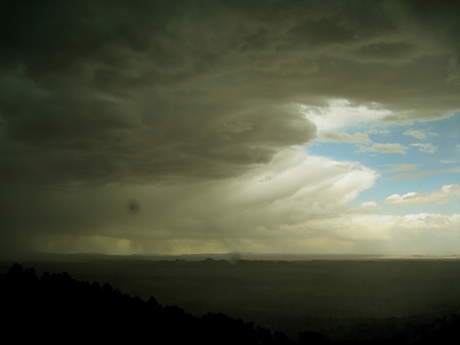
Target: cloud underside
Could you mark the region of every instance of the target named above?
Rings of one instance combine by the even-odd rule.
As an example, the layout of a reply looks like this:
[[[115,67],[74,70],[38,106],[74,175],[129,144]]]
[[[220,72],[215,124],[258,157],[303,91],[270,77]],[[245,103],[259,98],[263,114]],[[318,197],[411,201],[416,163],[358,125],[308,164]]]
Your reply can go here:
[[[346,204],[373,183],[376,173],[359,165],[306,156],[299,148],[315,139],[371,145],[368,132],[345,133],[333,126],[318,132],[326,109],[342,109],[349,116],[363,121],[362,108],[379,121],[433,120],[452,115],[460,106],[459,62],[460,52],[458,2],[382,1],[282,1],[260,2],[218,1],[97,1],[25,2],[9,0],[0,4],[0,32],[9,33],[0,37],[0,233],[4,247],[44,250],[96,250],[105,246],[112,252],[164,252],[168,245],[172,251],[219,249],[240,250],[270,249],[271,243],[284,243],[284,251],[319,247],[334,251],[334,243],[345,252],[365,238],[394,238],[384,230],[360,231],[340,225],[344,217],[354,223],[352,212],[365,214],[377,208],[371,201],[352,211]],[[397,143],[360,146],[360,152],[405,153],[408,148]],[[436,148],[427,143],[415,144],[420,151],[432,153]],[[430,134],[412,131],[409,135],[421,140]]]

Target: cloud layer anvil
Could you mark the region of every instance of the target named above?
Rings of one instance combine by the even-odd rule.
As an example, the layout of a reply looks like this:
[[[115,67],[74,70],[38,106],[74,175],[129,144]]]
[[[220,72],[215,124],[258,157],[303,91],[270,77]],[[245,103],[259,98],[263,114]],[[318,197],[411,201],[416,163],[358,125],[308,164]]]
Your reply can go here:
[[[0,213],[1,250],[102,251],[113,253],[146,253],[224,251],[368,252],[376,251],[424,251],[456,251],[457,235],[449,229],[433,248],[429,245],[432,234],[428,231],[398,233],[400,218],[379,232],[367,221],[380,217],[407,217],[396,212],[395,194],[406,204],[423,206],[423,197],[409,204],[407,195],[438,195],[440,190],[457,190],[458,137],[445,135],[430,123],[459,124],[456,112],[460,107],[460,7],[458,2],[398,1],[3,1],[0,5]],[[447,176],[441,181],[432,177],[422,190],[399,189],[398,178],[379,179],[379,171],[389,171],[387,166],[414,166],[414,186],[420,186],[420,176]],[[448,223],[457,221],[449,208],[437,207],[431,218]],[[430,167],[419,163],[421,155],[441,155]],[[136,213],[128,206],[131,199],[137,200]],[[378,163],[371,157],[394,156]],[[457,202],[457,197],[447,198],[451,206]],[[419,215],[427,209],[410,209]],[[357,196],[366,191],[366,201]],[[439,168],[436,163],[455,165]]]

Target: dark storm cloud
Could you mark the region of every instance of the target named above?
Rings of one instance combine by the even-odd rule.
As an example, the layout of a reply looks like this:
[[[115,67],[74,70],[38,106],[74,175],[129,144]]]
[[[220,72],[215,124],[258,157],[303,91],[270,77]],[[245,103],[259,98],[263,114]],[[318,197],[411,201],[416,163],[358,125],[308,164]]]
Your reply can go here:
[[[275,156],[293,146],[306,144],[316,136],[316,128],[301,111],[301,106],[324,106],[332,99],[346,99],[352,104],[374,104],[393,113],[386,120],[428,120],[447,116],[460,107],[459,88],[460,71],[459,6],[455,1],[155,1],[132,0],[128,1],[55,1],[11,0],[0,3],[0,192],[2,196],[2,236],[9,237],[4,243],[21,242],[15,234],[37,231],[102,234],[112,213],[102,215],[71,193],[89,186],[143,184],[201,182],[238,177],[270,164]],[[126,200],[137,196],[119,192],[121,213],[126,214]],[[184,197],[184,192],[176,192],[172,204]],[[107,202],[100,189],[99,203]],[[157,227],[167,229],[166,220]],[[143,210],[129,221],[147,213]],[[60,197],[73,199],[59,203]]]
[[[243,82],[224,76],[233,87],[213,86],[213,80],[196,80],[201,76],[212,78],[209,71],[228,52],[232,38],[224,37],[224,44],[219,44],[219,34],[227,34],[218,19],[210,19],[206,12],[215,15],[215,9],[225,18],[224,6],[207,4],[202,8],[193,3],[169,5],[162,2],[109,3],[99,2],[8,2],[3,5],[4,32],[8,32],[2,43],[3,77],[0,85],[3,89],[1,102],[3,178],[17,176],[18,171],[33,171],[30,178],[44,179],[47,175],[51,181],[96,179],[102,176],[137,181],[169,175],[224,176],[233,174],[248,165],[266,162],[282,147],[304,143],[313,136],[314,128],[301,114],[285,107],[277,112],[263,104],[259,106],[248,97],[241,99],[240,87],[250,80]],[[255,92],[249,84],[246,91]]]

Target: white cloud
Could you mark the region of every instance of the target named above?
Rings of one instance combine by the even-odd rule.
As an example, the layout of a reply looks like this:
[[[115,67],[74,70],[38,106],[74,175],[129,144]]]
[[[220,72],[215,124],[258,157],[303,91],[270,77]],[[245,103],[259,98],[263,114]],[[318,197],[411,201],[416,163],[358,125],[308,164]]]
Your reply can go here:
[[[310,226],[316,228],[318,233],[324,233],[323,237],[330,241],[323,241],[331,246],[335,243],[347,244],[350,250],[357,252],[393,253],[448,252],[458,252],[460,248],[460,234],[458,230],[460,226],[460,214],[443,215],[439,214],[420,213],[399,216],[372,214],[349,214],[334,218],[313,220],[309,221]]]
[[[412,192],[404,194],[405,195],[394,194],[390,196],[385,199],[385,203],[394,207],[401,207],[414,205],[418,205],[430,203],[438,204],[447,204],[452,202],[460,198],[460,185],[450,184],[452,185],[445,185],[440,189],[427,193],[420,193]]]
[[[382,207],[377,203],[373,201],[368,201],[360,204],[358,206],[349,208],[347,212],[350,213],[369,213],[378,211],[382,209]]]
[[[388,153],[394,153],[405,154],[407,149],[408,148],[398,143],[388,143],[386,144],[376,144],[370,147],[366,147],[362,146],[360,147],[358,152],[369,152]]]
[[[419,147],[420,152],[424,152],[433,154],[433,153],[437,151],[437,147],[432,145],[433,144],[428,143],[422,144],[424,143],[414,143],[416,144],[411,144],[411,146],[418,147]]]
[[[456,162],[452,160],[440,160],[440,163],[445,164],[450,164]]]
[[[388,110],[382,109],[380,105],[376,103],[364,104],[356,105],[345,99],[335,99],[327,102],[327,105],[323,106],[309,106],[303,105],[301,108],[309,120],[313,122],[317,127],[319,131],[325,131],[360,127],[379,122],[386,116],[392,113]]]

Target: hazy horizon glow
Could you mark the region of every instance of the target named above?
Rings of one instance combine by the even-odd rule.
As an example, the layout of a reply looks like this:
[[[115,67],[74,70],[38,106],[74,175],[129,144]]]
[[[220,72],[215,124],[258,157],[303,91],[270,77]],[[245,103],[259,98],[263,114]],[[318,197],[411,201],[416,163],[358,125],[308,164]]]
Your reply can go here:
[[[87,1],[22,5],[16,0],[0,5],[0,28],[9,33],[0,43],[0,254],[33,251],[69,253],[98,252],[113,254],[250,253],[460,253],[460,66],[460,3],[453,1],[272,1],[248,2],[226,1],[137,1],[133,2]]]

